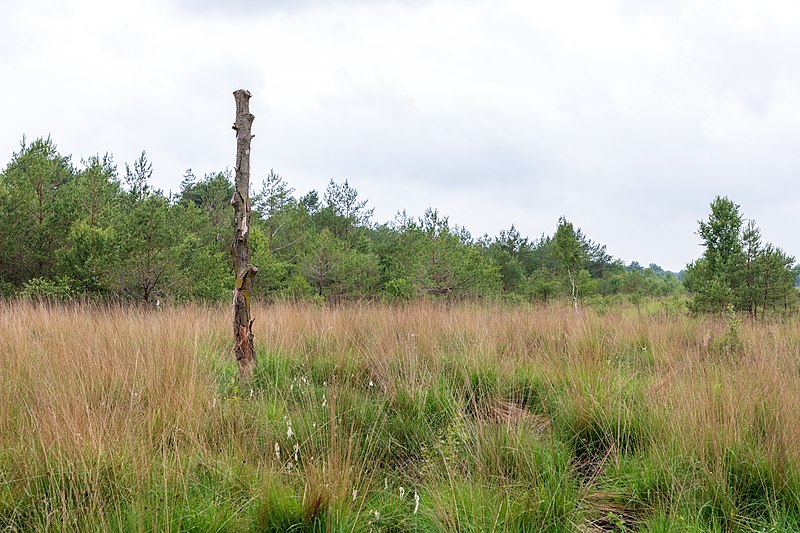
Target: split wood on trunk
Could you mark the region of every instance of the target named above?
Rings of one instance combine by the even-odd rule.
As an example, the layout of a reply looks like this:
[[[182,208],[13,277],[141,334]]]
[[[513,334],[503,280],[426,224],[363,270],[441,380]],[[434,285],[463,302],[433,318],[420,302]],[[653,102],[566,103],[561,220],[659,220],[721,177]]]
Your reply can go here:
[[[230,202],[234,209],[234,235],[231,251],[235,276],[232,307],[233,321],[234,355],[238,363],[240,380],[245,381],[251,377],[256,365],[252,328],[254,320],[251,315],[251,293],[254,277],[258,269],[250,263],[249,237],[250,219],[249,185],[250,173],[250,146],[252,137],[251,128],[255,116],[249,112],[250,92],[241,88],[233,93],[236,104],[236,116],[233,128],[236,132],[237,146],[235,173],[235,190]]]

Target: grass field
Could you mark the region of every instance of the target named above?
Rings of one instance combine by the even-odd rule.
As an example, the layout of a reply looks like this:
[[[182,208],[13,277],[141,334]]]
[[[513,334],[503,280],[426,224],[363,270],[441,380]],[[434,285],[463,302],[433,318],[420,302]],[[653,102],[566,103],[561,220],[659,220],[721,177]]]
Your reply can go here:
[[[229,346],[229,312],[226,308],[180,307],[151,311],[88,306],[52,307],[21,302],[0,305],[0,529],[15,531],[800,531],[800,321],[750,324],[621,309],[600,313],[585,309],[578,318],[570,308],[416,304],[403,307],[365,306],[330,308],[286,304],[254,309],[259,368],[251,383],[239,386]]]

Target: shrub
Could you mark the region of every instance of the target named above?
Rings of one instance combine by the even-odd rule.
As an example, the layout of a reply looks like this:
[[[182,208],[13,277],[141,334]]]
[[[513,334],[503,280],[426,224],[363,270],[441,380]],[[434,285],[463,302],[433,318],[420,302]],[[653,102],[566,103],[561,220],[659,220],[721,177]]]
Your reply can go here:
[[[414,288],[410,282],[403,278],[395,278],[385,283],[384,291],[387,301],[392,302],[397,302],[408,301],[412,299],[414,295]]]
[[[58,277],[54,279],[40,278],[34,278],[24,283],[23,287],[20,293],[23,297],[39,300],[53,300],[64,301],[69,299],[74,295],[74,291],[71,286],[71,280],[64,277]]]

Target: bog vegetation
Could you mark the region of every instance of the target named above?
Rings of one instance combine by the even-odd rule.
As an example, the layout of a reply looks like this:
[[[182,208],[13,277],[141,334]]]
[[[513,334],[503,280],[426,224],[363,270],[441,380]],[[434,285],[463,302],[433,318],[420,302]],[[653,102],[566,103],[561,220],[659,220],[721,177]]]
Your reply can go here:
[[[5,531],[678,531],[800,531],[800,379],[800,322],[728,321],[666,313],[662,307],[619,307],[604,314],[586,308],[577,319],[570,306],[533,307],[420,302],[397,306],[378,304],[329,308],[306,304],[279,304],[255,310],[259,366],[250,384],[239,385],[230,351],[229,317],[223,308],[192,306],[163,309],[99,308],[94,304],[54,306],[24,303],[0,304],[0,525]]]

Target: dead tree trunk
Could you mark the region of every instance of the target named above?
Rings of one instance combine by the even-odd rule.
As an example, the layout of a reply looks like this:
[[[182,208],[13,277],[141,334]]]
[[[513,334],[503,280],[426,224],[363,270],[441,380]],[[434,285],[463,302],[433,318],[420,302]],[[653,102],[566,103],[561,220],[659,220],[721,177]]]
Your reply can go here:
[[[253,340],[252,325],[254,320],[251,315],[251,291],[254,277],[258,270],[250,262],[250,255],[248,239],[250,226],[250,210],[249,193],[250,159],[251,128],[254,117],[249,111],[250,91],[241,89],[234,92],[236,107],[236,118],[233,127],[236,131],[237,145],[235,172],[235,190],[230,202],[234,209],[234,236],[231,248],[235,278],[232,307],[233,323],[234,354],[238,363],[240,380],[245,381],[251,377],[256,365],[256,359]]]

